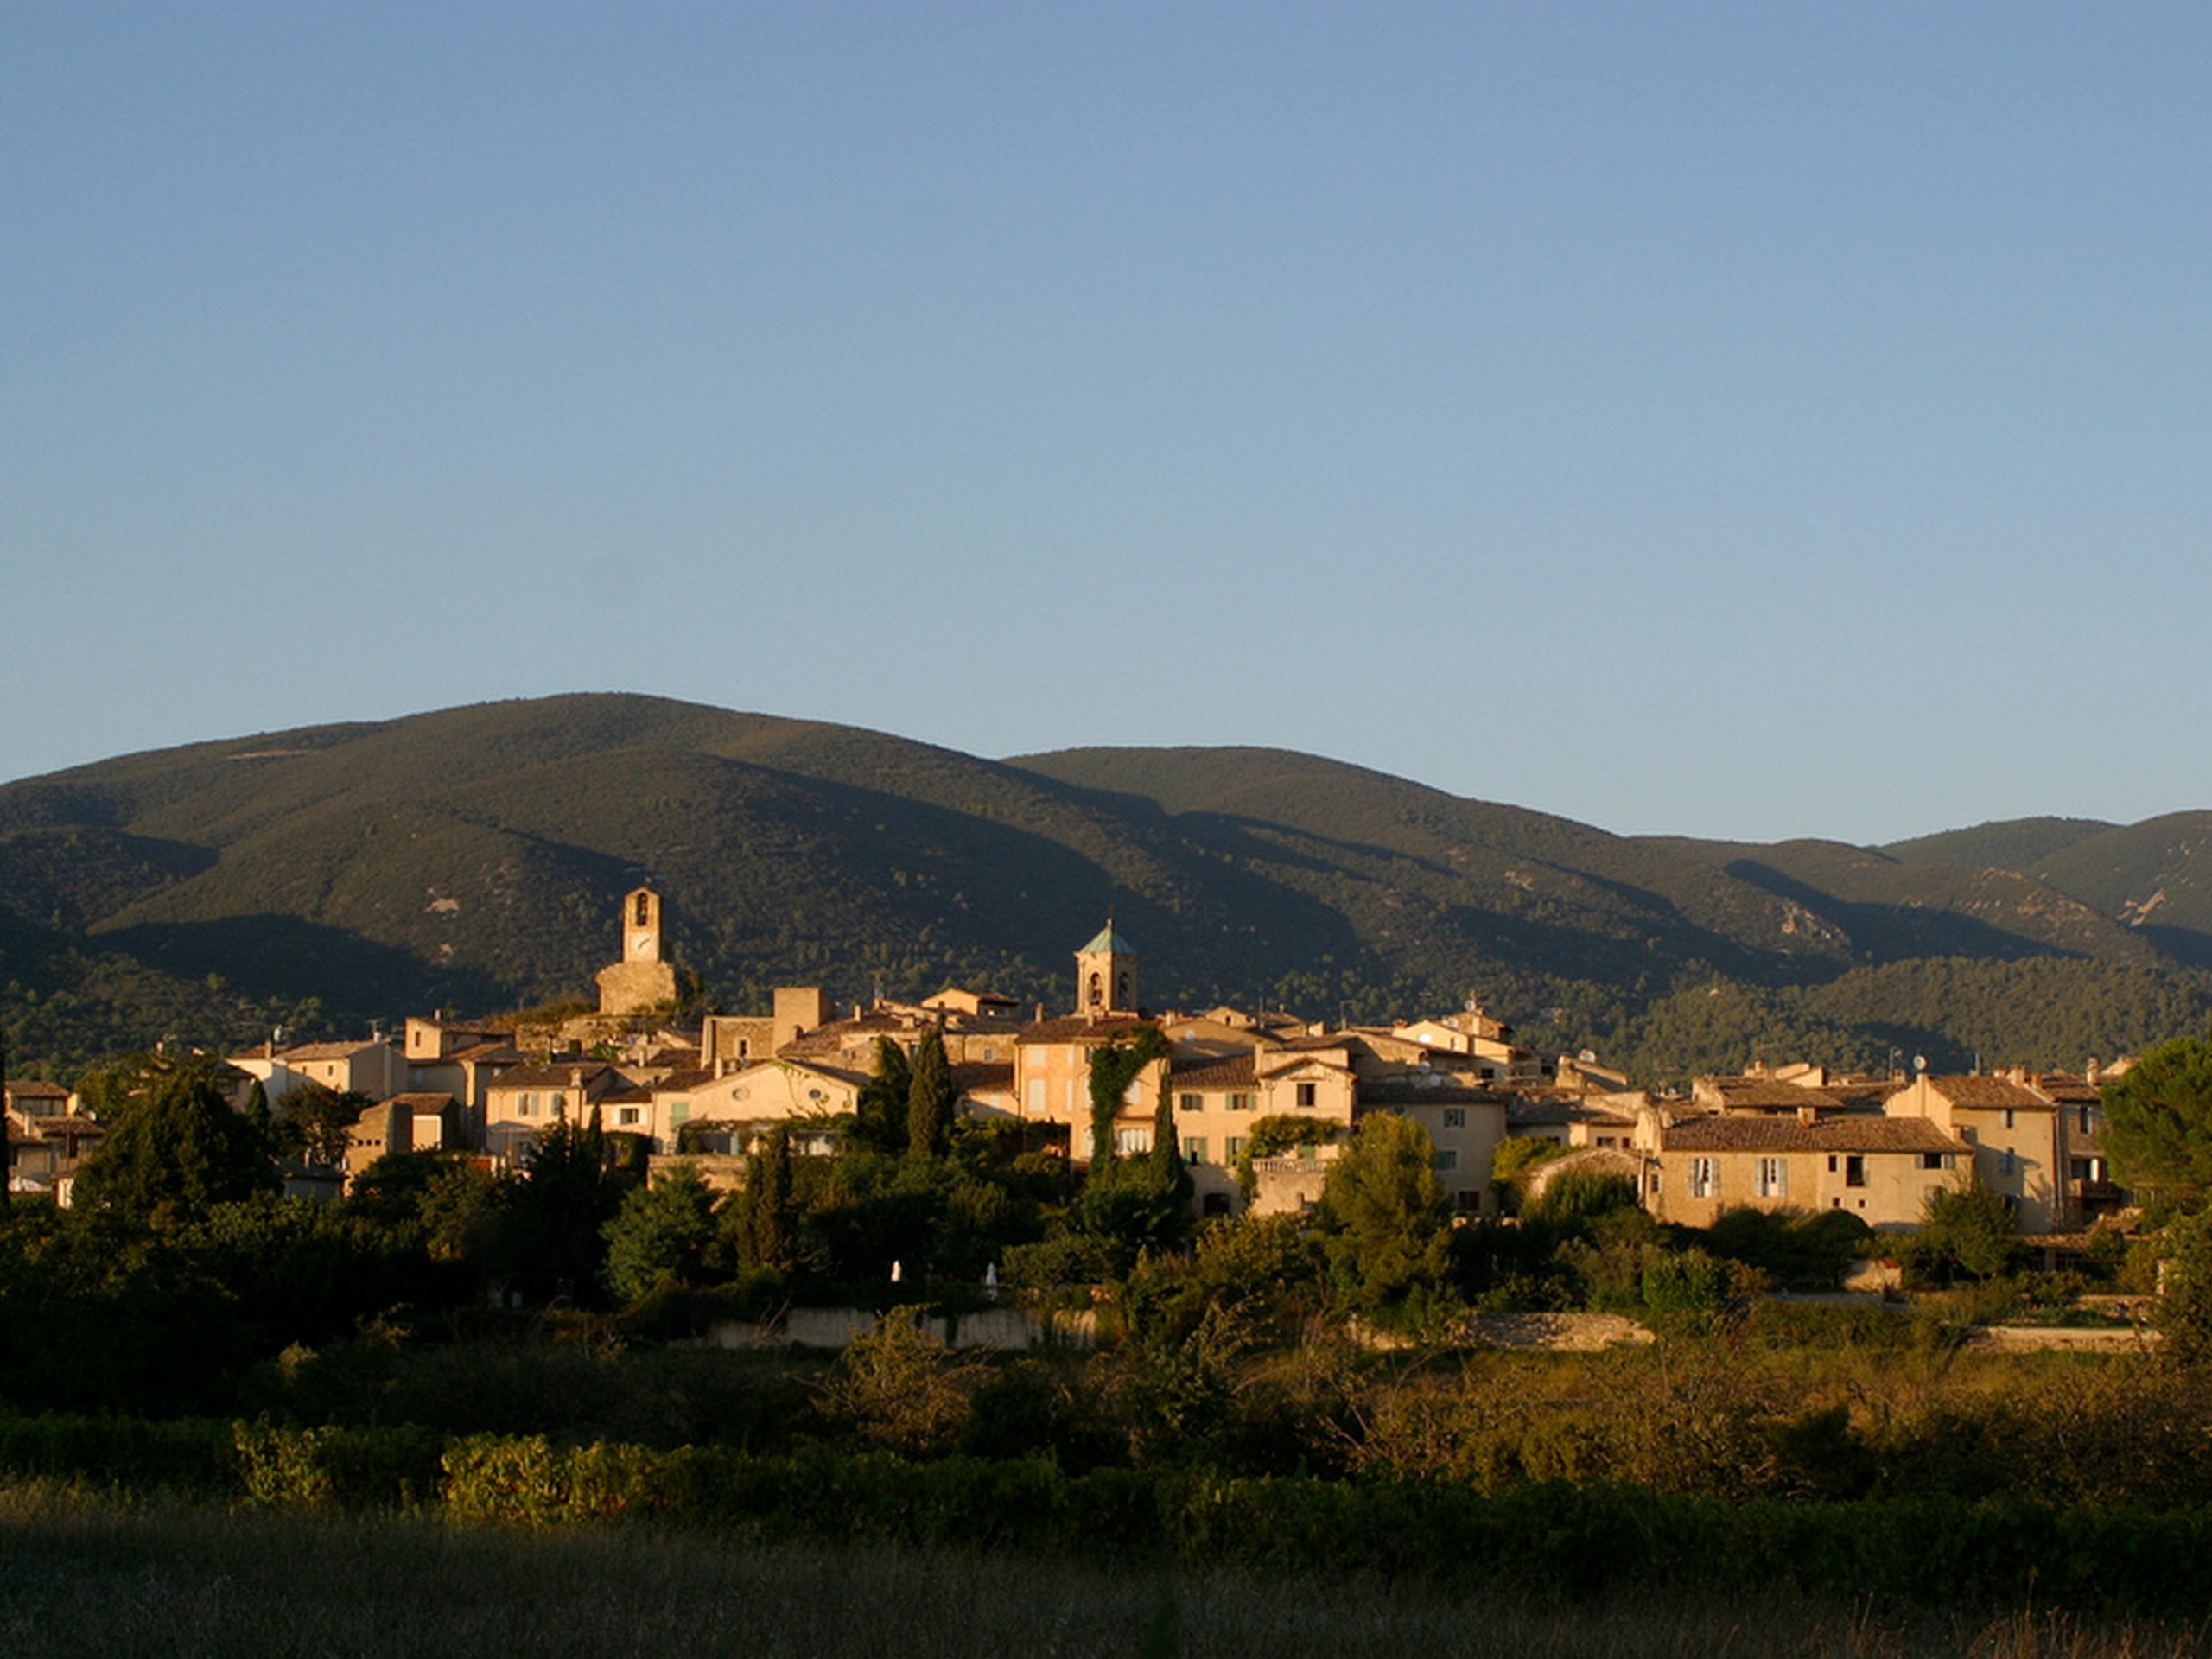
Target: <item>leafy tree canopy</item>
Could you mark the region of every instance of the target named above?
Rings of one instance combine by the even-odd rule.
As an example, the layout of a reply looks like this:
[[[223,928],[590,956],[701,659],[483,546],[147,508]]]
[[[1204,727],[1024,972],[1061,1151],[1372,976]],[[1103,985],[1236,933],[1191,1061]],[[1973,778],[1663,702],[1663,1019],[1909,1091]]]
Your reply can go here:
[[[268,1139],[255,1122],[232,1109],[221,1090],[214,1061],[199,1056],[180,1061],[150,1057],[137,1063],[137,1077],[111,1093],[106,1136],[79,1176],[79,1198],[85,1204],[143,1221],[180,1224],[204,1214],[214,1205],[276,1190],[277,1179]]]
[[[1440,1287],[1451,1275],[1452,1205],[1433,1171],[1434,1147],[1426,1130],[1413,1119],[1392,1113],[1376,1113],[1362,1122],[1343,1154],[1330,1169],[1318,1216],[1334,1282],[1340,1295],[1354,1306],[1377,1307],[1402,1300],[1417,1288]]]
[[[695,1283],[715,1232],[715,1197],[691,1161],[680,1161],[657,1182],[632,1189],[602,1231],[608,1249],[605,1279],[620,1303],[634,1305],[664,1281]]]
[[[2136,1065],[2101,1091],[2107,1118],[2103,1143],[2122,1180],[2152,1190],[2190,1208],[2200,1207],[2212,1185],[2212,1042],[2184,1037],[2151,1048]]]

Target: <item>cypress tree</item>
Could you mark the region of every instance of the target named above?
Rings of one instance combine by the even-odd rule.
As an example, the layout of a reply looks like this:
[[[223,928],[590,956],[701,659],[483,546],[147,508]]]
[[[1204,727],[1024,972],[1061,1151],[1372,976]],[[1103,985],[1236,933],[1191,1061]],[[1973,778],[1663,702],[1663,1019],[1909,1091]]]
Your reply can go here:
[[[878,1036],[873,1073],[857,1096],[854,1138],[863,1146],[879,1152],[897,1153],[906,1148],[912,1086],[912,1071],[906,1052],[889,1037]]]
[[[739,1197],[737,1241],[741,1267],[788,1269],[793,1255],[791,1224],[793,1175],[787,1128],[778,1124],[746,1159],[744,1186]]]
[[[941,1029],[933,1025],[925,1031],[913,1056],[908,1100],[907,1150],[915,1156],[935,1155],[946,1151],[957,1098]]]

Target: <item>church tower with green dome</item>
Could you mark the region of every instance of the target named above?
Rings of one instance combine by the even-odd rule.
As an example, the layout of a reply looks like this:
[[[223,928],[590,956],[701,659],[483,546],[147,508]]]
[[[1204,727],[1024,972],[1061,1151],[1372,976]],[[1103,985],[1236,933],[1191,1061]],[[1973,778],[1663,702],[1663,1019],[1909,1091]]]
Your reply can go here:
[[[1076,953],[1077,983],[1077,1009],[1080,1014],[1094,1017],[1137,1011],[1137,971],[1141,959],[1109,922],[1090,942]]]

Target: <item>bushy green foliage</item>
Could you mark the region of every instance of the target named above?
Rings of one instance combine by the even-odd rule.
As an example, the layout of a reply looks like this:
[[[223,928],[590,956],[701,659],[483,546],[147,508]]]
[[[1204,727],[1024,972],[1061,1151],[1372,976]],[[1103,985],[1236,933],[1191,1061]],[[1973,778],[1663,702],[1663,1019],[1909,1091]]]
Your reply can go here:
[[[692,1162],[680,1160],[650,1185],[632,1188],[603,1230],[607,1249],[605,1273],[607,1285],[620,1304],[633,1305],[664,1283],[683,1286],[698,1284],[717,1230],[715,1198]]]
[[[213,1061],[196,1057],[176,1060],[149,1057],[134,1064],[134,1075],[111,1110],[105,1136],[79,1176],[79,1202],[130,1219],[170,1225],[190,1220],[215,1205],[276,1188],[271,1146],[251,1122],[231,1108],[221,1091]]]
[[[2147,1050],[2136,1065],[2100,1090],[2107,1120],[2102,1139],[2117,1175],[2123,1182],[2155,1192],[2166,1204],[2198,1208],[2212,1191],[2212,1042],[2192,1037],[2174,1039]]]
[[[1916,1282],[1951,1283],[1961,1276],[1980,1282],[1998,1279],[2013,1269],[2021,1257],[2016,1219],[2009,1200],[1984,1184],[1976,1172],[1964,1186],[1932,1192],[1924,1204],[1923,1224],[1915,1233],[1899,1240],[1897,1249],[1901,1264]]]
[[[1524,1200],[1521,1209],[1525,1220],[1554,1227],[1641,1208],[1635,1181],[1624,1174],[1592,1169],[1567,1171],[1548,1182],[1533,1200]]]
[[[2196,1368],[2212,1357],[2212,1213],[2198,1212],[2170,1220],[2162,1234],[2158,1325],[2164,1334],[2165,1355],[2177,1364]]]
[[[1871,1229],[1853,1212],[1834,1209],[1813,1212],[1769,1211],[1745,1206],[1724,1211],[1707,1231],[1706,1246],[1713,1254],[1753,1268],[1782,1288],[1831,1289],[1838,1287],[1873,1235]]]
[[[1375,1113],[1363,1120],[1343,1154],[1330,1167],[1316,1218],[1335,1292],[1348,1306],[1372,1310],[1401,1302],[1417,1293],[1433,1293],[1451,1282],[1452,1207],[1433,1171],[1433,1145],[1418,1122],[1395,1113]]]
[[[274,1116],[274,1141],[280,1150],[311,1164],[334,1166],[343,1163],[352,1130],[365,1109],[374,1103],[366,1094],[353,1090],[337,1091],[312,1082],[288,1094],[277,1105]]]
[[[1492,1153],[1491,1181],[1508,1214],[1519,1211],[1529,1173],[1541,1164],[1564,1156],[1567,1149],[1563,1144],[1546,1137],[1508,1135],[1498,1141]]]
[[[825,1415],[855,1432],[864,1442],[909,1456],[933,1456],[952,1450],[963,1439],[971,1415],[971,1399],[985,1371],[975,1357],[955,1356],[928,1326],[919,1308],[900,1306],[884,1313],[871,1329],[846,1345],[822,1386]]]

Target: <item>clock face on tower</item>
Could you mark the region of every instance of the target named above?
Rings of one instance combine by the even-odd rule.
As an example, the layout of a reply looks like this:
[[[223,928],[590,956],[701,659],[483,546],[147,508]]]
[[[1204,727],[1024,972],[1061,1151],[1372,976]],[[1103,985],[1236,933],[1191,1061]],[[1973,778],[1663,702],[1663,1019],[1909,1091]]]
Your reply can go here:
[[[648,959],[652,956],[654,950],[655,936],[648,931],[632,932],[629,940],[628,957],[633,960]]]

